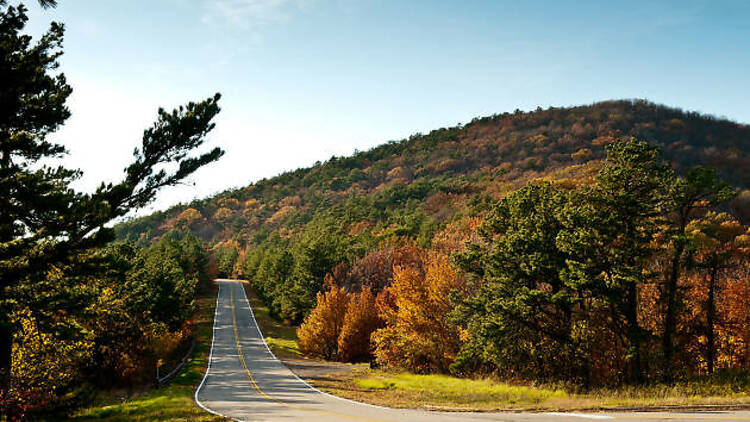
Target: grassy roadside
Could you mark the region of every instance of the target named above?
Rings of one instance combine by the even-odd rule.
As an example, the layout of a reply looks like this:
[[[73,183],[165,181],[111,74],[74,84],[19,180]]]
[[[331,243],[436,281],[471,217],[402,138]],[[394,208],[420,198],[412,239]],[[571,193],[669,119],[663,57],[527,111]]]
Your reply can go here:
[[[671,386],[657,385],[596,390],[586,394],[567,393],[564,389],[509,384],[487,379],[463,379],[442,375],[419,375],[357,368],[349,374],[332,374],[312,381],[316,386],[332,394],[351,399],[389,407],[471,411],[516,410],[545,411],[557,411],[648,408],[679,406],[693,407],[750,405],[750,378],[685,382]]]
[[[197,309],[194,323],[196,346],[189,361],[177,376],[165,386],[138,396],[128,398],[123,401],[109,395],[100,397],[96,405],[81,410],[72,416],[71,420],[78,421],[100,420],[113,422],[120,421],[162,421],[169,420],[192,421],[223,421],[228,419],[215,416],[201,409],[193,400],[193,395],[204,374],[210,349],[217,288],[212,282],[211,287],[200,293],[196,300]]]

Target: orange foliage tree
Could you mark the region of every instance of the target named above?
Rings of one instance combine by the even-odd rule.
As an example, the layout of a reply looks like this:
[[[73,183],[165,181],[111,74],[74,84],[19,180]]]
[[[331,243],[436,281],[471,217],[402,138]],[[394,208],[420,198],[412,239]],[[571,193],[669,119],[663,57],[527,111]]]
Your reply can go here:
[[[694,324],[699,327],[697,339],[703,351],[701,368],[712,374],[717,363],[724,367],[734,366],[732,356],[738,356],[736,345],[744,342],[742,334],[747,332],[749,327],[744,323],[750,314],[750,307],[746,306],[748,301],[735,293],[743,291],[744,280],[739,269],[745,264],[749,243],[746,228],[728,214],[724,213],[709,212],[704,216],[689,223],[687,230],[695,245],[694,260],[697,271],[688,278],[689,294],[687,298],[688,304],[695,311],[690,314],[697,316],[702,320]]]
[[[338,340],[338,353],[340,361],[351,362],[359,362],[368,360],[371,355],[371,334],[377,329],[382,327],[383,323],[376,310],[376,299],[368,285],[358,293],[351,294],[348,304],[342,328]]]
[[[331,360],[338,358],[338,351],[339,337],[344,324],[345,316],[349,302],[349,296],[345,289],[332,284],[328,275],[325,283],[330,286],[326,292],[317,294],[317,306],[311,311],[297,331],[299,349],[304,355]]]
[[[464,285],[460,276],[451,266],[447,256],[435,253],[428,255],[425,271],[412,267],[399,267],[394,269],[394,279],[392,285],[387,289],[388,295],[392,295],[393,306],[380,306],[386,326],[374,332],[371,337],[375,345],[375,354],[379,362],[389,366],[406,368],[417,372],[446,371],[454,359],[462,344],[460,329],[446,320],[447,315],[453,308],[449,298],[452,291],[462,289]]]

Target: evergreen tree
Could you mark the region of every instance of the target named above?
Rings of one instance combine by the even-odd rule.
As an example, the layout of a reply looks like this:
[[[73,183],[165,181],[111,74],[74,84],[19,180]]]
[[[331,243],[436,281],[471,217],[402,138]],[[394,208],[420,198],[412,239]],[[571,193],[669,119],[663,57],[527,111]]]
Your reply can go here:
[[[566,209],[563,217],[566,228],[559,236],[558,243],[561,249],[570,255],[564,277],[567,283],[577,285],[605,301],[612,315],[612,331],[626,340],[627,358],[630,363],[630,380],[637,383],[645,381],[646,373],[644,365],[642,346],[650,335],[638,321],[638,288],[649,280],[650,274],[644,271],[646,261],[653,255],[654,251],[651,241],[658,228],[658,218],[664,214],[667,188],[674,179],[673,171],[661,161],[659,149],[645,142],[632,139],[613,144],[607,148],[607,158],[598,174],[595,187],[585,190],[581,199],[572,201]]]
[[[479,289],[457,309],[457,320],[468,321],[469,331],[479,334],[472,336],[472,344],[465,346],[458,367],[473,353],[480,349],[485,356],[491,356],[494,364],[513,374],[524,373],[535,377],[556,378],[583,376],[583,370],[570,363],[583,364],[585,360],[574,357],[577,348],[572,333],[577,292],[561,278],[568,256],[557,247],[556,240],[563,227],[559,217],[568,201],[568,193],[547,183],[529,186],[507,196],[494,207],[478,231],[483,241],[456,257],[462,268],[482,278]],[[529,358],[536,354],[545,364],[537,365]]]

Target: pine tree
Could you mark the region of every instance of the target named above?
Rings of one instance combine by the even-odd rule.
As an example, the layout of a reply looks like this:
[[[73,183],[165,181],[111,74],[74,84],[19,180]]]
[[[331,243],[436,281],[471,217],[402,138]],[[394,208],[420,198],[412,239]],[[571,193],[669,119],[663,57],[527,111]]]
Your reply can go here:
[[[645,262],[655,253],[651,241],[658,229],[659,217],[665,213],[667,189],[674,180],[674,172],[661,161],[659,149],[645,142],[632,139],[611,144],[607,149],[607,158],[598,174],[595,187],[583,191],[580,200],[572,200],[563,213],[564,229],[558,237],[558,246],[570,256],[564,276],[566,283],[578,286],[605,301],[613,318],[612,329],[621,338],[626,339],[627,357],[630,364],[630,381],[637,383],[645,381],[646,373],[642,347],[650,336],[638,320],[638,290],[651,276],[643,270]]]

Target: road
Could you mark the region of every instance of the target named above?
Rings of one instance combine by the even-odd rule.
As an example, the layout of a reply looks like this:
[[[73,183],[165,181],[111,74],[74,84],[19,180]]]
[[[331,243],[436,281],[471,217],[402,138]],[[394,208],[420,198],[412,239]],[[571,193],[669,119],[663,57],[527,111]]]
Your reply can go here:
[[[238,281],[220,279],[209,366],[206,375],[195,394],[195,401],[207,411],[240,421],[351,422],[436,422],[459,421],[552,421],[561,422],[595,420],[636,420],[653,421],[658,420],[695,421],[750,421],[750,412],[723,412],[625,413],[465,413],[394,409],[353,402],[318,391],[299,378],[272,354],[265,344],[242,286]]]

